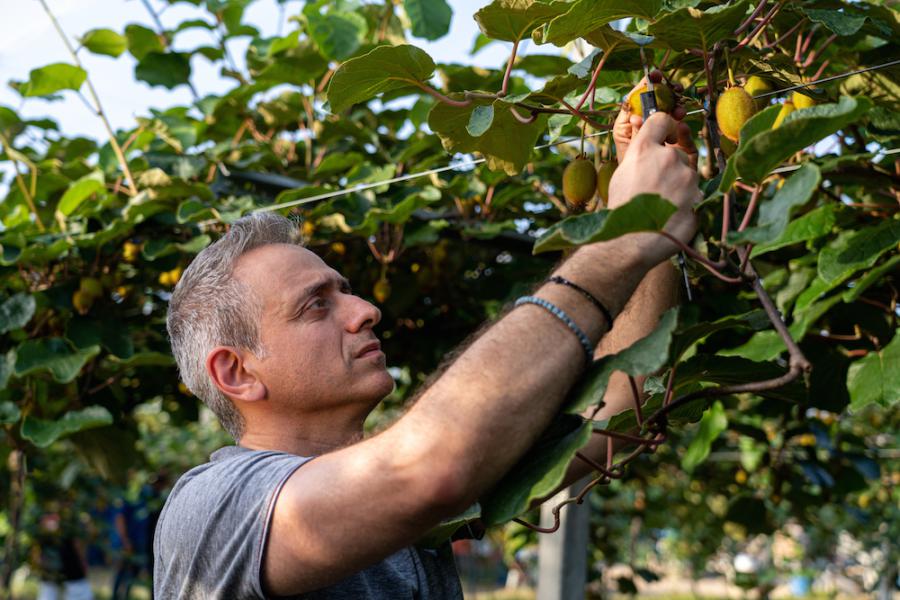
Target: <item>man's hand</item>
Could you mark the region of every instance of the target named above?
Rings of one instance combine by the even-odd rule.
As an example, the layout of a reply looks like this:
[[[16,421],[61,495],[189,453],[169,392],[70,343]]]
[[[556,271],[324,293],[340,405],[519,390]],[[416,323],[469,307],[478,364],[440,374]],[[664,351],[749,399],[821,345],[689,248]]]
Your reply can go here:
[[[696,229],[696,221],[693,214],[693,207],[702,197],[698,187],[698,175],[696,169],[696,149],[693,144],[689,128],[665,113],[659,112],[654,114],[644,123],[635,115],[630,115],[623,109],[614,128],[614,132],[620,164],[611,181],[609,207],[615,208],[624,204],[637,195],[643,193],[656,193],[675,204],[679,211],[670,219],[666,227],[668,233],[685,243],[691,241]],[[672,244],[655,245],[662,254],[660,260],[676,252],[676,247]]]

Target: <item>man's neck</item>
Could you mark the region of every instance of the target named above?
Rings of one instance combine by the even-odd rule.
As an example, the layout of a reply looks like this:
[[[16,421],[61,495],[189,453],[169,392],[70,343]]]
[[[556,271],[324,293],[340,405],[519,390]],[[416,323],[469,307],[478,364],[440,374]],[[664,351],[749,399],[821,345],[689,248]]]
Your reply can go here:
[[[326,423],[319,422],[314,416],[304,416],[296,419],[293,426],[283,421],[269,426],[262,426],[258,423],[248,423],[247,430],[239,442],[241,446],[256,450],[273,450],[291,453],[301,456],[315,456],[327,453],[352,444],[363,438],[363,421],[358,419],[336,422],[333,417]]]

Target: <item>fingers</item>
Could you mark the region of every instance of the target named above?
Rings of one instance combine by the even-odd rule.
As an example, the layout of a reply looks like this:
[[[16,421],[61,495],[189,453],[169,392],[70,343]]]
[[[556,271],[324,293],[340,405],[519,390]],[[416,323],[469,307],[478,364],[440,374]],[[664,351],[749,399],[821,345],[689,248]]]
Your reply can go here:
[[[658,112],[651,115],[643,124],[639,126],[636,134],[633,139],[635,143],[639,143],[662,145],[668,142],[672,144],[677,143],[678,136],[677,129],[677,122],[668,114],[662,112]]]
[[[689,126],[682,122],[677,123],[677,135],[676,148],[685,154],[689,161],[688,165],[696,170],[698,162],[698,150],[694,142],[692,132]]]

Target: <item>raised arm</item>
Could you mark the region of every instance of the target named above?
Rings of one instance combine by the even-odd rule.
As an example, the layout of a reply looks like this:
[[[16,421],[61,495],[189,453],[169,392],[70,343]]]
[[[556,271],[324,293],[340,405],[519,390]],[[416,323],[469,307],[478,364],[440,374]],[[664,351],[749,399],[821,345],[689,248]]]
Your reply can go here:
[[[268,594],[287,595],[320,588],[376,562],[412,542],[445,517],[460,512],[501,477],[530,446],[558,411],[566,394],[586,365],[584,349],[568,327],[542,307],[527,304],[511,311],[472,343],[399,421],[378,436],[312,460],[291,475],[277,501],[265,553],[263,579]],[[631,148],[612,180],[610,205],[621,205],[640,192],[660,193],[681,209],[670,221],[669,231],[683,240],[691,237],[695,228],[691,207],[699,196],[696,174],[665,140],[674,141],[676,123],[664,113],[651,117],[631,143]],[[633,234],[622,239],[580,248],[555,273],[559,274],[589,290],[617,315],[648,271],[675,253],[675,246],[656,234]],[[595,345],[609,326],[598,310],[576,291],[560,285],[545,285],[534,293],[565,311]]]

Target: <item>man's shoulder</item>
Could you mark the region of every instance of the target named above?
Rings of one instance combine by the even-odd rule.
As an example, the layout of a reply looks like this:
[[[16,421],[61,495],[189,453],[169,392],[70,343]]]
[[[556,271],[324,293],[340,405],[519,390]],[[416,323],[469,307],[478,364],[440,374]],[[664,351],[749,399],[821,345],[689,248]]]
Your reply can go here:
[[[310,459],[280,451],[252,450],[235,446],[226,446],[214,452],[206,463],[193,467],[179,478],[168,498],[166,504],[178,502],[184,500],[191,503],[200,502],[207,502],[216,498],[223,498],[223,493],[232,502],[236,500],[233,494],[237,491],[242,491],[244,495],[258,498],[260,494],[272,491],[272,486],[279,486],[297,468]]]
[[[207,588],[214,583],[220,594],[207,597],[262,597],[259,576],[263,545],[275,499],[284,483],[296,469],[303,465],[310,458],[274,451],[254,451],[237,447],[227,447],[214,452],[208,462],[193,468],[181,476],[167,499],[157,524],[154,546],[157,559],[154,576],[155,584],[164,597],[182,598],[195,597],[198,589]],[[221,553],[220,548],[229,548],[229,553]]]

